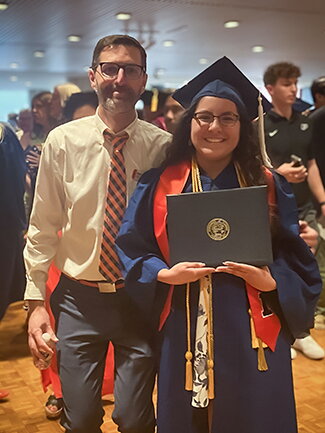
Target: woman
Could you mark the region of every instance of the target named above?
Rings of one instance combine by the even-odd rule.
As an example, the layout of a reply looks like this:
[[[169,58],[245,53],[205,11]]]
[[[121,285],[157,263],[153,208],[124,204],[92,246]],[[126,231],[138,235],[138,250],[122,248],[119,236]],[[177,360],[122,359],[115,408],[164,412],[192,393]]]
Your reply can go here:
[[[66,102],[71,95],[77,93],[81,92],[80,88],[76,85],[72,83],[63,83],[65,84],[60,84],[54,87],[53,96],[50,107],[50,112],[51,116],[55,119],[57,126],[65,122],[63,110],[65,106]]]
[[[139,308],[139,313],[153,324],[159,313],[162,325],[158,385],[158,433],[261,433],[296,433],[297,429],[291,370],[290,345],[295,335],[312,323],[313,310],[321,285],[315,261],[308,247],[299,236],[297,214],[292,195],[284,179],[264,168],[260,150],[244,104],[239,92],[224,82],[216,80],[196,90],[175,134],[166,162],[161,169],[152,170],[143,176],[130,203],[117,240],[117,247],[124,270],[126,289]],[[182,262],[169,268],[165,195],[193,191],[201,183],[203,191],[267,184],[269,192],[269,211],[272,230],[273,264],[260,268],[228,261],[216,268],[206,267],[204,263]],[[276,209],[273,201],[276,196]]]

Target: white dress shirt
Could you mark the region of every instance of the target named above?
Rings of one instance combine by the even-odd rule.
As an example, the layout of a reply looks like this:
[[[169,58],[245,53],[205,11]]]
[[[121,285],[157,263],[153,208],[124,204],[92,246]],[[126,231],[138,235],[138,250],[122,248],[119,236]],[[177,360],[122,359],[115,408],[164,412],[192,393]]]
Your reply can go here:
[[[103,278],[98,269],[101,244],[105,202],[109,175],[112,147],[105,142],[103,132],[107,127],[96,112],[95,115],[70,122],[56,128],[50,132],[43,148],[37,179],[34,201],[26,245],[24,252],[27,280],[25,299],[41,300],[45,298],[45,287],[49,266],[53,260],[59,269],[72,278],[87,280],[102,280]],[[136,118],[131,124],[119,133],[128,132],[129,138],[123,149],[127,180],[128,199],[135,188],[140,175],[149,169],[158,166],[164,158],[166,146],[171,140],[171,135],[151,124]],[[62,238],[58,237],[58,231],[62,231]]]

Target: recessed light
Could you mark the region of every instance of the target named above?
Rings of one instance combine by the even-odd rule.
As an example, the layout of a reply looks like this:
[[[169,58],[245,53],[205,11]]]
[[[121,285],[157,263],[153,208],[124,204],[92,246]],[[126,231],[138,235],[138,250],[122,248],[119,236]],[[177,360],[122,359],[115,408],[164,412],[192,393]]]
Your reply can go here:
[[[83,69],[83,71],[88,72],[90,68],[89,66],[84,66]]]
[[[9,6],[6,2],[0,2],[0,11],[2,11],[6,10]]]
[[[164,75],[166,71],[164,68],[156,68],[154,72],[154,76],[157,78],[158,77],[160,77]]]
[[[10,68],[13,69],[17,69],[18,67],[18,63],[14,62],[13,62],[10,64]]]
[[[224,27],[229,29],[231,28],[235,28],[239,26],[239,21],[231,20],[229,21],[227,21],[224,23]]]
[[[69,42],[79,42],[81,39],[82,38],[78,35],[69,35],[67,38]]]
[[[131,13],[124,12],[120,12],[115,15],[116,19],[119,20],[125,21],[130,20],[132,16]]]
[[[45,56],[45,52],[41,50],[38,50],[34,51],[34,57],[39,58],[43,58]]]
[[[200,58],[199,61],[199,63],[203,65],[208,63],[208,59],[204,58]]]
[[[174,46],[175,42],[176,41],[170,40],[166,40],[163,42],[163,46],[168,47],[170,47]]]
[[[255,45],[257,46],[253,46],[251,50],[252,50],[252,52],[256,53],[260,53],[264,51],[264,47],[260,45]]]
[[[18,77],[14,75],[13,75],[11,76],[10,77],[10,81],[14,82],[18,81]]]
[[[25,84],[26,87],[31,87],[32,83],[31,81],[26,81]]]

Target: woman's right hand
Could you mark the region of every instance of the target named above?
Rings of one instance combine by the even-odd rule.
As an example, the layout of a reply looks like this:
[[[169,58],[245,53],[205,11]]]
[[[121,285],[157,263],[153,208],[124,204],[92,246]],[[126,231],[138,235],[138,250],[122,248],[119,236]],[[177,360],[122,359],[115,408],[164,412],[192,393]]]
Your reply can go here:
[[[164,283],[172,285],[179,285],[187,283],[196,281],[205,276],[214,272],[215,272],[215,268],[211,267],[206,267],[205,263],[199,262],[180,262],[168,269],[166,268],[160,270],[157,275],[157,280]]]

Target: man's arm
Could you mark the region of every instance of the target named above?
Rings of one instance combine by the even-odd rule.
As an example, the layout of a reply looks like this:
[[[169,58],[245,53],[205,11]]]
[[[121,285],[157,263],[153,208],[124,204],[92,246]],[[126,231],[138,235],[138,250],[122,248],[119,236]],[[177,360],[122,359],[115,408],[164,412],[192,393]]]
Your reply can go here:
[[[54,138],[50,136],[43,148],[35,192],[34,203],[29,226],[24,254],[27,278],[25,297],[29,305],[29,324],[28,328],[29,340],[29,345],[35,365],[40,367],[49,356],[53,355],[53,350],[43,341],[42,336],[45,332],[49,333],[53,341],[58,341],[50,325],[49,316],[44,305],[46,285],[49,267],[56,253],[58,242],[58,232],[62,227],[62,219],[64,199],[62,181],[62,176],[60,171],[62,154]]]
[[[321,206],[321,211],[323,216],[324,215],[325,217],[325,192],[317,164],[315,159],[312,159],[308,161],[308,174],[307,181],[311,191],[318,202]]]

